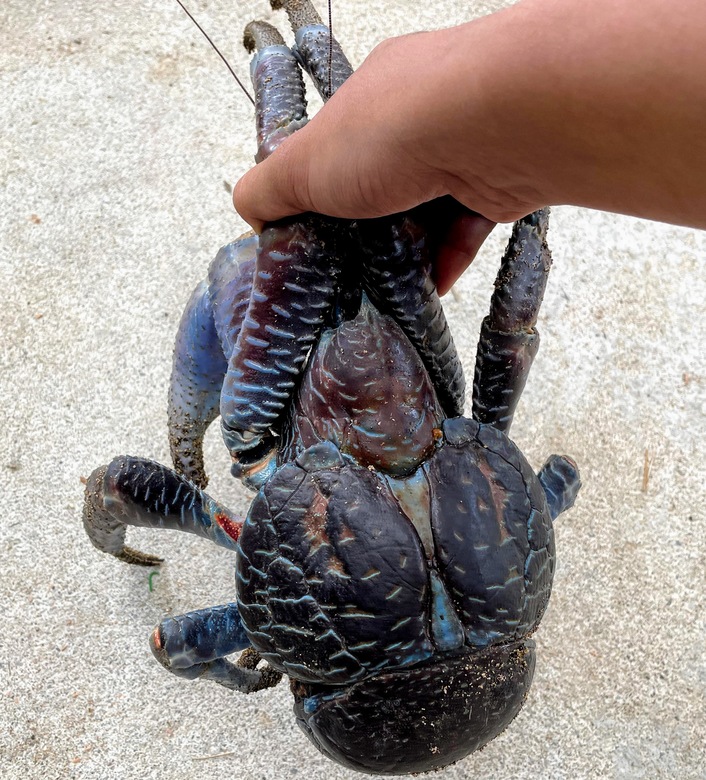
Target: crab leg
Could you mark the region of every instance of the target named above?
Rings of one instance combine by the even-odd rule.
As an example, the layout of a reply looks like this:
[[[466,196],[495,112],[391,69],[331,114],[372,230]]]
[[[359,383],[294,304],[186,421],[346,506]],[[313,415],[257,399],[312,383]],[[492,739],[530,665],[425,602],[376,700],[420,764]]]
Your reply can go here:
[[[173,529],[195,534],[208,539],[221,546],[235,550],[242,523],[228,509],[215,501],[183,477],[156,462],[122,455],[114,459],[109,465],[96,469],[89,478],[86,485],[83,516],[84,529],[96,548],[129,563],[148,566],[159,565],[161,558],[142,553],[125,546],[126,526],[130,526]]]
[[[284,412],[294,392],[308,353],[323,327],[333,306],[338,268],[331,246],[334,239],[327,220],[314,214],[269,224],[260,236],[252,294],[249,307],[230,359],[221,397],[222,430],[226,445],[236,459],[246,450],[255,450],[258,454],[273,447],[272,433],[276,434]],[[280,141],[306,121],[303,81],[297,62],[274,28],[262,22],[253,22],[246,28],[245,47],[258,49],[250,69],[255,90],[259,148],[258,159],[266,157]]]
[[[551,256],[546,240],[549,210],[542,209],[516,222],[497,277],[489,315],[483,320],[477,353],[473,391],[473,418],[482,423],[490,424],[504,432],[508,431],[539,345],[539,335],[535,327],[551,264]]]
[[[168,421],[170,450],[175,470],[202,488],[208,483],[204,467],[202,442],[207,427],[218,415],[220,391],[227,366],[216,332],[210,302],[208,286],[205,280],[197,286],[183,314],[177,334],[168,399]]]
[[[571,458],[552,454],[537,475],[545,493],[547,504],[552,520],[556,519],[559,515],[573,506],[581,484],[578,468],[575,462]]]
[[[258,151],[256,157],[257,163],[267,157],[284,139],[307,123],[305,91],[301,74],[293,55],[278,31],[266,22],[254,21],[245,27],[243,44],[249,53],[256,52],[251,62],[251,77],[255,92],[255,102]]]
[[[416,349],[429,373],[443,409],[449,417],[463,414],[465,398],[465,381],[462,368],[436,288],[431,278],[430,242],[426,231],[410,214],[379,219],[361,221],[359,225],[365,269],[364,279],[367,292],[380,311],[393,317]]]
[[[336,39],[331,37],[328,27],[324,25],[319,15],[309,0],[269,0],[273,10],[285,9],[295,36],[295,45],[293,51],[311,77],[322,98],[325,102],[351,74],[353,69]],[[329,55],[331,60],[330,75],[329,74]]]
[[[250,642],[243,627],[237,604],[228,604],[195,611],[179,616],[166,618],[154,630],[150,639],[151,648],[155,657],[167,670],[180,677],[188,679],[209,679],[227,688],[244,693],[251,693],[277,684],[282,675],[268,666],[261,670],[255,668],[259,656],[252,651]],[[247,650],[235,665],[224,657],[241,650]],[[254,664],[252,656],[257,658]]]
[[[431,254],[427,232],[410,213],[371,220],[362,220],[352,226],[362,248],[363,280],[369,297],[380,311],[393,317],[416,349],[429,373],[444,411],[450,416],[462,415],[465,401],[465,383],[462,368],[431,274]],[[296,37],[296,53],[325,101],[353,71],[336,41],[332,42],[331,76],[329,80],[329,33],[309,0],[271,0],[272,8],[285,8]],[[361,257],[350,257],[347,262],[359,264]]]
[[[227,360],[231,355],[244,318],[252,287],[257,241],[256,236],[247,236],[222,248],[210,266],[208,280],[198,285],[184,311],[177,334],[168,399],[168,421],[171,456],[175,470],[203,489],[207,483],[203,458],[203,437],[208,426],[218,416],[221,390],[227,369]]]

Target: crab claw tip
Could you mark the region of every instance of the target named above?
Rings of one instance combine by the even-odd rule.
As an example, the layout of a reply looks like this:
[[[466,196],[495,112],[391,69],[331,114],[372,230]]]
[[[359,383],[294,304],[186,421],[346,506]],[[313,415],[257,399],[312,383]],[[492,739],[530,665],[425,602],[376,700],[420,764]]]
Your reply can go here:
[[[115,557],[124,562],[130,564],[151,567],[158,566],[165,561],[160,557],[138,551],[128,547],[124,547]]]

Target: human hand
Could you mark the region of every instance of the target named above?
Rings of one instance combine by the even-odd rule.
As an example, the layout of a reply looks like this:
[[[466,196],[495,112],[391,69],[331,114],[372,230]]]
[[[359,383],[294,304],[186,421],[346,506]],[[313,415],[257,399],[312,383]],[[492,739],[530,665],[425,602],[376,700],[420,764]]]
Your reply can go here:
[[[426,212],[424,222],[427,227],[431,241],[431,252],[433,260],[433,278],[440,296],[444,296],[473,261],[485,240],[497,224],[468,209],[453,198],[447,196],[430,201],[423,210]]]
[[[545,205],[573,204],[706,228],[706,134],[702,133],[706,114],[702,75],[706,66],[706,9],[702,0],[682,0],[679,15],[661,0],[594,0],[587,16],[583,0],[522,0],[509,8],[458,27],[388,40],[379,45],[309,124],[296,133],[237,183],[234,193],[235,208],[258,231],[265,222],[308,210],[345,218],[375,217],[399,212],[446,195],[487,219],[483,222],[466,211],[443,234],[436,270],[440,291],[445,291],[468,263],[489,230],[488,221],[513,221]]]
[[[347,218],[369,218],[400,212],[447,194],[454,196],[440,202],[433,228],[438,249],[435,275],[440,294],[444,294],[469,264],[498,218],[513,219],[531,211],[537,203],[516,204],[514,210],[507,210],[507,196],[476,180],[465,180],[459,173],[459,158],[468,155],[467,121],[453,96],[454,84],[447,70],[456,67],[443,61],[455,34],[454,29],[432,33],[421,33],[390,40],[379,45],[310,123],[280,145],[274,153],[248,173],[238,183],[233,196],[236,209],[259,232],[264,223],[307,210]]]

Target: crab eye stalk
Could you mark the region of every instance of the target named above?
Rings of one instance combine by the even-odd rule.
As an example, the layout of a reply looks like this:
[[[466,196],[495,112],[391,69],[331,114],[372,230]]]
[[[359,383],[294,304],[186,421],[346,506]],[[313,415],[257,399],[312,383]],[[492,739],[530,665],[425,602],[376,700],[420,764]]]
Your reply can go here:
[[[518,713],[528,693],[535,667],[534,641],[529,640],[501,646],[410,669],[385,673],[345,688],[332,690],[327,686],[315,686],[292,682],[298,724],[323,754],[349,768],[366,773],[395,775],[436,770],[456,762],[483,746],[503,731]]]

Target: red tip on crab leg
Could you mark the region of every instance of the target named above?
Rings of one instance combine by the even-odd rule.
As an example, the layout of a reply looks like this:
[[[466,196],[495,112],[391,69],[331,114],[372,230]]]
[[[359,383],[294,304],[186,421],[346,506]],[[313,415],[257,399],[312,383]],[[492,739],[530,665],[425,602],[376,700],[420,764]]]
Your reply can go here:
[[[198,610],[163,620],[154,630],[150,638],[151,649],[155,657],[165,669],[178,676],[187,679],[209,679],[225,687],[245,694],[276,685],[281,678],[281,674],[270,668],[259,669],[245,657],[245,663],[240,659],[235,664],[226,657],[243,649],[253,654],[250,642],[242,623],[237,603],[233,603]]]

